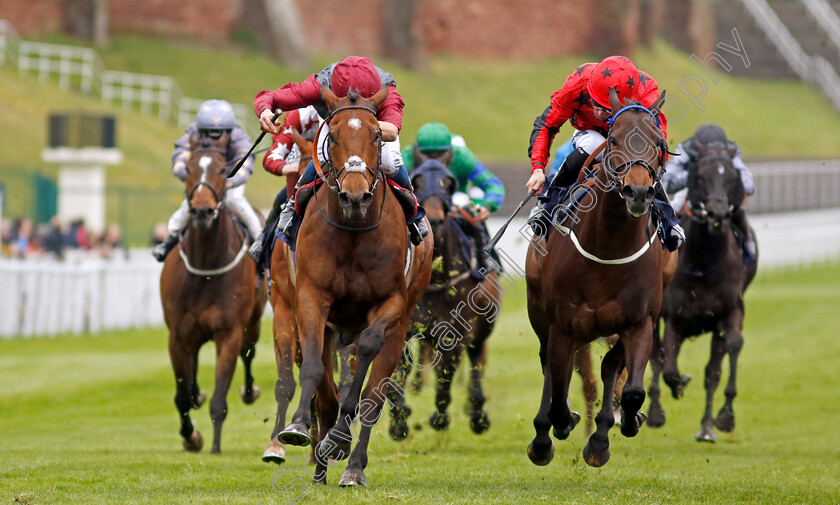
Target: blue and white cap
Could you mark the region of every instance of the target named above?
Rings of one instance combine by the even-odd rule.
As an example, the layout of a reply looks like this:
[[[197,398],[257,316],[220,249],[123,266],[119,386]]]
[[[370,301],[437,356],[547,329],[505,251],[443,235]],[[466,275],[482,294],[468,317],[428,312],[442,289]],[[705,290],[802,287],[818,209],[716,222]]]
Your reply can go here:
[[[230,103],[224,100],[213,99],[205,101],[200,106],[196,118],[196,127],[200,130],[228,130],[233,129],[236,125],[236,118],[232,107]]]

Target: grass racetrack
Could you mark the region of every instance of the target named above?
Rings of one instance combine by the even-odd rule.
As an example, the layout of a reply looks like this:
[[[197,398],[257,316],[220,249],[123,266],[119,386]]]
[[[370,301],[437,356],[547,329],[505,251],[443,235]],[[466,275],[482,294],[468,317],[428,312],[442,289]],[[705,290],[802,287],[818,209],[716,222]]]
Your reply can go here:
[[[254,373],[264,395],[252,406],[243,405],[236,392],[242,383],[241,363],[229,395],[229,413],[224,426],[221,457],[208,454],[212,433],[207,404],[192,414],[206,447],[198,454],[183,452],[178,433],[178,418],[173,401],[175,388],[166,348],[165,329],[96,335],[92,337],[0,341],[0,503],[293,504],[301,491],[305,492],[302,503],[384,503],[745,504],[837,504],[840,491],[839,382],[840,264],[760,273],[747,295],[745,341],[740,360],[735,432],[719,433],[716,445],[694,442],[704,404],[703,371],[709,353],[709,335],[686,344],[680,360],[682,371],[694,376],[684,398],[676,402],[662,391],[668,424],[657,430],[644,426],[636,439],[625,439],[615,427],[611,433],[612,460],[601,469],[587,467],[580,454],[586,438],[581,424],[564,443],[555,441],[556,455],[549,467],[535,467],[524,452],[533,435],[532,420],[540,400],[541,376],[537,362],[537,341],[526,318],[522,281],[504,299],[504,310],[491,339],[485,386],[491,430],[477,437],[467,427],[465,374],[455,379],[451,429],[440,433],[427,426],[433,403],[430,387],[408,399],[414,411],[409,423],[422,426],[403,442],[394,444],[387,435],[387,418],[373,430],[365,489],[342,489],[335,486],[346,463],[340,462],[328,473],[329,486],[304,489],[294,479],[310,480],[313,466],[295,466],[293,457],[308,457],[308,449],[287,448],[287,467],[260,462],[274,420],[274,362],[268,321],[264,322]],[[201,351],[199,383],[210,396],[215,351],[209,344]],[[583,410],[579,379],[574,379],[571,398],[574,409]],[[723,385],[719,386],[715,412],[722,401]]]

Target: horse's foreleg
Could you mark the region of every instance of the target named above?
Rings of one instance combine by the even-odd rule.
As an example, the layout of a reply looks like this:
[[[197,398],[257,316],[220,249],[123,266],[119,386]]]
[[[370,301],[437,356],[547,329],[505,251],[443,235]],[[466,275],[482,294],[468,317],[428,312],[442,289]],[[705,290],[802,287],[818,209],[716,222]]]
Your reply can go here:
[[[551,373],[547,362],[543,367],[544,382],[540,405],[538,412],[534,419],[533,424],[535,428],[536,434],[527,450],[528,457],[535,465],[544,466],[550,463],[554,455],[554,450],[553,443],[549,435],[549,431],[551,427],[551,423],[549,419],[548,412],[551,405],[552,391]]]
[[[569,386],[574,369],[574,358],[575,350],[574,341],[567,335],[562,335],[552,327],[548,350],[549,369],[551,373],[552,393],[551,405],[548,412],[548,416],[553,428],[553,436],[560,440],[566,440],[581,418],[578,413],[570,411],[568,401]]]
[[[716,427],[721,430],[727,432],[734,430],[735,426],[735,416],[733,406],[733,401],[737,394],[736,382],[737,370],[737,362],[743,343],[742,327],[743,319],[743,310],[741,309],[734,312],[727,320],[727,328],[725,332],[726,348],[727,354],[729,355],[730,373],[725,393],[725,402],[714,421]]]
[[[681,346],[685,338],[679,333],[675,324],[671,321],[666,319],[662,344],[664,359],[662,374],[665,382],[671,390],[673,398],[677,399],[681,398],[691,378],[689,375],[683,375],[679,373],[677,361]]]
[[[405,304],[402,296],[393,296],[377,308],[371,311],[368,316],[369,326],[361,332],[357,346],[357,363],[352,382],[346,397],[341,398],[338,421],[328,434],[329,451],[328,455],[338,460],[348,458],[352,441],[351,424],[355,417],[367,372],[374,360],[378,355],[387,341],[398,340],[396,353],[393,358],[393,363],[388,371],[389,379],[400,358],[402,345],[405,341],[405,327],[402,334],[394,333],[405,310]]]
[[[278,435],[278,439],[285,444],[301,446],[308,446],[311,442],[309,431],[311,424],[311,399],[324,374],[324,365],[322,359],[322,353],[326,344],[324,340],[324,331],[330,302],[324,298],[322,294],[311,288],[304,287],[299,289],[297,308],[297,315],[298,333],[300,340],[302,359],[300,366],[299,381],[301,389],[301,395],[298,407],[292,417],[292,422]]]
[[[386,390],[386,396],[388,401],[391,406],[391,421],[389,431],[391,438],[396,441],[404,440],[408,436],[409,428],[407,422],[407,418],[411,413],[411,409],[406,403],[406,399],[404,395],[408,374],[411,369],[409,361],[403,355],[393,375],[395,384],[388,383]]]
[[[380,352],[374,360],[371,367],[370,377],[362,395],[364,399],[359,405],[359,419],[361,427],[357,443],[349,459],[347,467],[342,476],[339,485],[346,486],[366,485],[364,470],[368,463],[367,451],[372,429],[380,420],[383,404],[391,395],[404,396],[406,391],[391,377],[401,358],[404,339],[399,337],[400,331],[386,335],[386,340]],[[407,323],[400,326],[401,334],[405,334]]]
[[[652,427],[662,427],[665,423],[665,414],[660,402],[660,377],[664,364],[664,352],[659,332],[660,328],[660,323],[658,319],[654,325],[651,358],[651,362],[652,376],[648,392],[650,399],[647,424]]]
[[[175,404],[180,416],[181,424],[180,431],[183,447],[189,451],[200,451],[203,445],[203,441],[199,431],[195,430],[189,414],[194,402],[194,393],[197,388],[194,381],[196,374],[197,362],[196,358],[197,352],[176,335],[170,334],[169,341],[169,351],[176,382]]]
[[[260,326],[259,316],[258,315],[250,320],[244,329],[242,346],[240,354],[244,370],[244,384],[240,391],[240,396],[245,404],[251,404],[257,400],[261,393],[260,388],[254,385],[254,379],[252,373],[252,362],[255,356],[256,343],[259,336]]]
[[[726,353],[726,342],[719,331],[714,331],[712,335],[710,359],[705,369],[705,379],[704,384],[706,391],[706,405],[701,423],[701,430],[697,433],[695,437],[697,441],[716,442],[716,437],[714,430],[712,414],[714,394],[719,384],[721,372],[722,361]]]
[[[296,385],[293,369],[297,352],[297,330],[294,320],[294,313],[284,302],[275,302],[273,306],[273,325],[275,358],[278,376],[275,387],[275,395],[277,406],[276,418],[269,445],[266,449],[262,458],[266,462],[285,463],[285,446],[276,438],[285,426],[288,406],[294,396]]]
[[[621,431],[624,436],[629,437],[635,436],[645,419],[644,415],[640,411],[646,396],[644,385],[644,373],[651,356],[653,324],[653,319],[647,318],[639,325],[620,337],[625,340],[624,346],[625,352],[625,362],[627,373],[627,378],[621,393]]]
[[[584,460],[591,466],[600,467],[607,463],[610,457],[609,446],[609,431],[615,423],[615,417],[613,413],[614,393],[615,384],[624,366],[625,355],[623,341],[619,340],[604,356],[601,367],[601,375],[603,386],[602,406],[595,419],[596,423],[596,430],[590,437],[583,451]]]
[[[447,411],[451,401],[451,392],[452,380],[459,361],[460,355],[462,348],[460,344],[456,344],[452,349],[445,350],[438,347],[437,351],[442,357],[439,363],[435,368],[437,376],[435,401],[436,411],[430,415],[429,422],[432,428],[439,431],[446,429],[449,426],[450,418]]]
[[[216,362],[215,385],[213,396],[210,402],[210,413],[214,431],[214,438],[211,453],[218,455],[221,451],[220,446],[222,426],[227,414],[227,403],[226,399],[233,377],[242,342],[242,329],[234,328],[228,332],[216,336],[215,340],[216,346]]]
[[[489,331],[482,337],[481,326],[476,332],[476,336],[470,343],[467,349],[468,356],[471,364],[470,401],[471,411],[470,426],[474,433],[480,434],[486,431],[490,425],[488,414],[483,408],[486,399],[482,387],[482,378],[485,364],[486,354],[486,339],[489,335]],[[493,330],[491,326],[488,330]]]
[[[333,359],[332,346],[325,346],[322,356],[324,367],[324,374],[321,382],[318,387],[314,400],[315,409],[317,413],[317,433],[313,452],[313,456],[316,466],[313,482],[317,483],[326,484],[326,479],[328,464],[328,459],[319,456],[318,445],[325,437],[331,427],[335,424],[338,413],[338,390],[333,377]],[[328,334],[326,338],[335,338]],[[328,329],[327,333],[332,333]]]

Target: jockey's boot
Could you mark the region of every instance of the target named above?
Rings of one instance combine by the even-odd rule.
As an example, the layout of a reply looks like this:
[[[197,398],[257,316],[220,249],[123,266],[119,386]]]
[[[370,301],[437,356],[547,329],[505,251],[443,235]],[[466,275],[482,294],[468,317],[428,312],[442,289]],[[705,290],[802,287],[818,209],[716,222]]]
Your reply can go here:
[[[418,209],[414,216],[413,216],[407,220],[407,225],[409,232],[409,236],[411,243],[415,246],[419,246],[423,240],[429,233],[429,229],[425,219],[425,211],[422,207],[418,205]]]
[[[417,199],[413,192],[413,188],[408,175],[407,169],[401,164],[394,173],[387,176],[392,182],[396,183],[391,185],[393,192],[404,211],[410,240],[413,245],[418,246],[429,233],[429,229],[424,218],[426,214],[424,209],[417,201]]]
[[[678,249],[685,242],[685,233],[669,201],[666,193],[661,183],[654,184],[655,194],[653,209],[656,216],[661,221],[663,241],[666,248],[672,252]]]
[[[152,254],[157,261],[162,262],[165,260],[169,253],[175,245],[179,242],[180,238],[178,234],[169,234],[165,240],[153,247]]]
[[[257,263],[258,267],[263,267],[268,258],[265,258],[265,253],[268,249],[271,241],[273,240],[274,232],[276,228],[279,215],[286,200],[286,187],[276,196],[272,207],[266,220],[264,228],[249,249],[249,253]]]
[[[742,207],[738,207],[733,211],[732,218],[733,230],[742,246],[742,251],[743,263],[748,266],[756,265],[757,259],[757,245],[750,234],[745,212]]]

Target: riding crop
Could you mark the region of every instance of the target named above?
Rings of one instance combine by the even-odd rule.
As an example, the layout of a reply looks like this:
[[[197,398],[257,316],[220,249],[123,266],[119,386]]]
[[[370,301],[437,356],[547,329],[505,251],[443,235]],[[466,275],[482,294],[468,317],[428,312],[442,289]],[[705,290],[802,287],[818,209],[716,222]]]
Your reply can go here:
[[[236,165],[227,176],[228,179],[232,178],[238,171],[264,137],[266,133],[264,130],[260,134],[245,156],[242,157]],[[282,111],[278,109],[276,113],[272,117],[272,123],[277,120],[280,115]]]
[[[521,201],[511,215],[497,232],[493,238],[485,245],[484,250],[489,253],[499,241],[510,223],[513,219],[524,206],[536,193],[531,189],[525,199]]]

